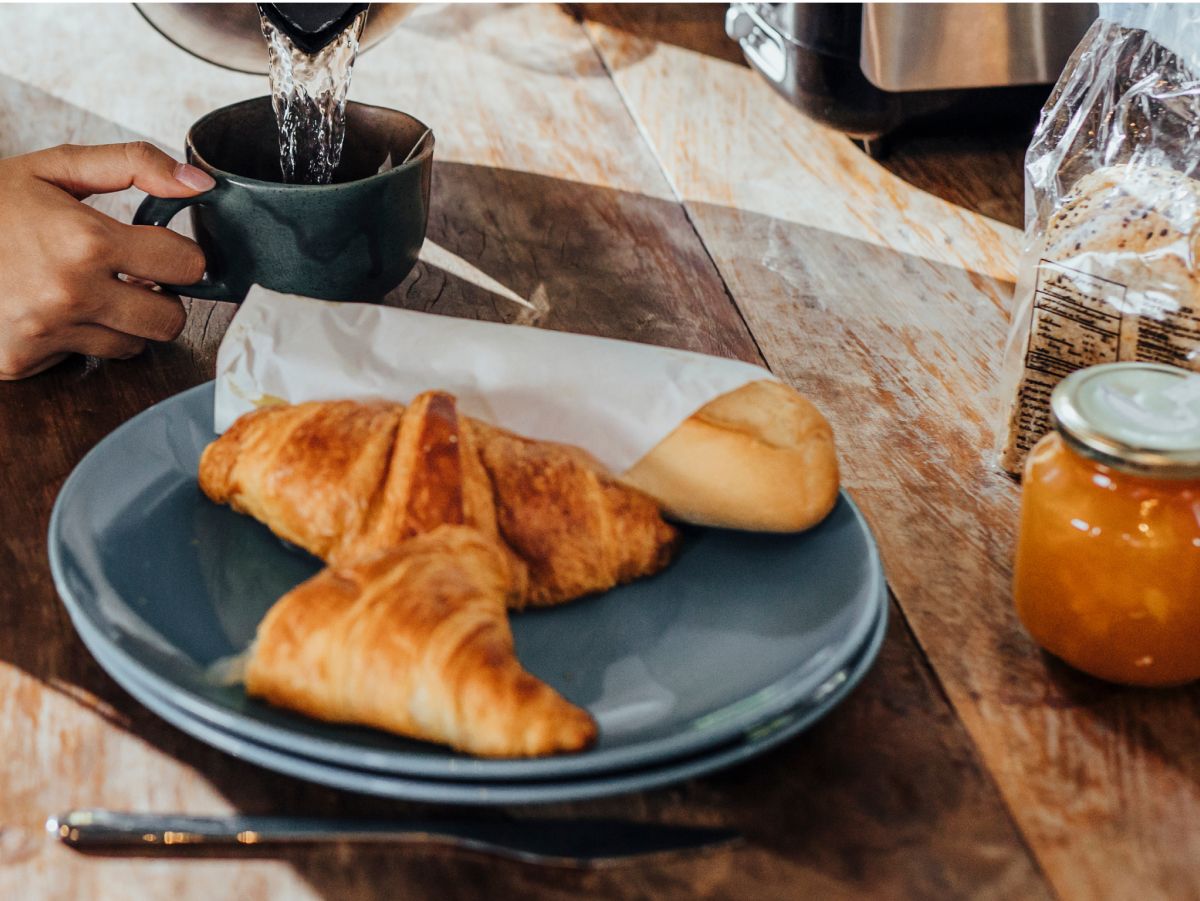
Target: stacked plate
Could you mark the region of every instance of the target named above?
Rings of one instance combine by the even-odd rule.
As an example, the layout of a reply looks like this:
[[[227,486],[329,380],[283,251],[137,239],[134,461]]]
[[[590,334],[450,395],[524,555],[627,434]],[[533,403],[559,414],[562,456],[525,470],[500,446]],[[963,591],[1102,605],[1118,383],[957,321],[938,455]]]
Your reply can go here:
[[[802,535],[777,536],[696,529],[688,532],[678,560],[656,577],[553,609],[515,614],[512,619],[518,654],[525,667],[594,715],[601,729],[598,745],[582,754],[530,760],[484,760],[372,730],[318,722],[247,698],[241,686],[225,684],[214,665],[248,647],[260,619],[279,596],[318,570],[320,562],[279,542],[263,525],[204,499],[195,481],[200,452],[215,437],[211,427],[213,390],[210,382],[154,406],[112,433],[82,461],[61,490],[51,521],[49,543],[53,577],[79,634],[103,668],[134,697],[164,719],[210,745],[270,769],[335,787],[397,798],[474,804],[564,801],[641,790],[691,778],[751,757],[804,730],[844,698],[876,659],[886,625],[886,588],[875,543],[859,511],[845,495],[825,523]]]

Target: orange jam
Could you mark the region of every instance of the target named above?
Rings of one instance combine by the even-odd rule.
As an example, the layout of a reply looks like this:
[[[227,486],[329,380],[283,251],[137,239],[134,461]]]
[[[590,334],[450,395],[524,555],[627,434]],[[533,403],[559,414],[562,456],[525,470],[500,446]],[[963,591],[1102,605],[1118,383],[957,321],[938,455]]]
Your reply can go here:
[[[1025,464],[1020,530],[1015,567],[1014,595],[1018,615],[1034,639],[1047,650],[1082,671],[1115,682],[1152,686],[1178,684],[1200,678],[1200,479],[1159,478],[1127,472],[1080,453],[1054,431],[1036,444]]]

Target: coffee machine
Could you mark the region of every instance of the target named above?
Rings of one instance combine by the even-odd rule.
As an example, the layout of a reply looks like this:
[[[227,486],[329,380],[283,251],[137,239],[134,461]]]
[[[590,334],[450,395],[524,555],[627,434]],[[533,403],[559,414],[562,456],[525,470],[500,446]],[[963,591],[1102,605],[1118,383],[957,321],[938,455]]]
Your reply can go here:
[[[1024,116],[1032,120],[1076,45],[1098,14],[1098,4],[1032,3],[733,3],[726,14],[726,33],[738,42],[749,65],[809,117],[858,139],[873,156],[886,152],[886,138],[908,122],[948,115],[963,121]]]

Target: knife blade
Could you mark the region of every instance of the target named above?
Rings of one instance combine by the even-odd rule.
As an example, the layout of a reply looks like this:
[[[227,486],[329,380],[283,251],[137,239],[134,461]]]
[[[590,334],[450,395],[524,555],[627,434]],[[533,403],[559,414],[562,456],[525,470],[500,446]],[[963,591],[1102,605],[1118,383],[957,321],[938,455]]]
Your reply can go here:
[[[653,855],[688,853],[735,844],[741,837],[733,830],[607,819],[409,820],[330,819],[283,816],[226,816],[212,817],[177,814],[140,814],[98,809],[83,809],[48,818],[46,831],[77,850],[124,849],[160,849],[179,852],[194,847],[245,847],[278,844],[348,842],[436,843],[530,863],[592,868]]]

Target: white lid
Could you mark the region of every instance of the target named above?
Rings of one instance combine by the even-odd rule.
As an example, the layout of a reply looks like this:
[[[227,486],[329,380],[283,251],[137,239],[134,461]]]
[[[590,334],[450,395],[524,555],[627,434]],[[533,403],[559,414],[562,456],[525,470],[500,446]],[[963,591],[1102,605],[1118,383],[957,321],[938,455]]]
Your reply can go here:
[[[1200,478],[1200,375],[1173,366],[1151,363],[1127,362],[1096,365],[1071,374],[1056,387],[1051,396],[1051,409],[1058,427],[1073,445],[1108,464],[1148,475],[1179,478]]]

